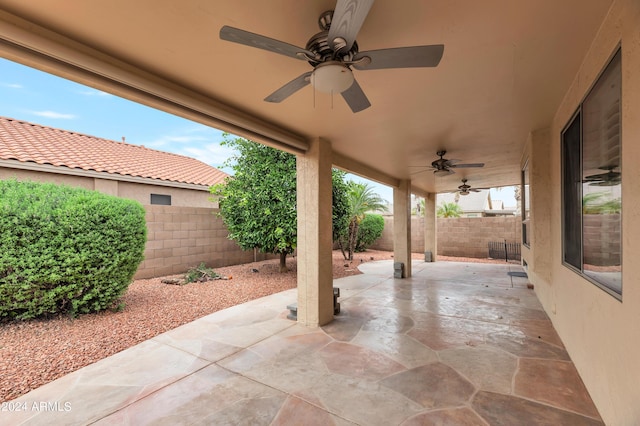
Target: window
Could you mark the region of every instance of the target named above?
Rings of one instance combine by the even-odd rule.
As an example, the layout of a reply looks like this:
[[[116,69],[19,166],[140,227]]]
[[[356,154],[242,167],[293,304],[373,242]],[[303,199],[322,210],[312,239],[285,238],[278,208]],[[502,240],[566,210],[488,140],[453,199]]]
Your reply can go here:
[[[621,110],[621,54],[618,50],[561,134],[562,153],[562,213],[563,263],[617,298],[622,297],[621,252]]]
[[[529,233],[530,229],[530,211],[529,188],[529,166],[528,161],[522,171],[520,197],[520,205],[522,221],[522,242],[526,247],[530,247],[530,237]]]
[[[581,115],[579,111],[562,134],[562,163],[563,167],[562,180],[563,203],[562,207],[563,231],[563,262],[581,270],[581,230],[582,226],[581,207],[581,192],[580,163]]]
[[[170,195],[151,194],[150,203],[153,205],[171,205],[171,195]]]

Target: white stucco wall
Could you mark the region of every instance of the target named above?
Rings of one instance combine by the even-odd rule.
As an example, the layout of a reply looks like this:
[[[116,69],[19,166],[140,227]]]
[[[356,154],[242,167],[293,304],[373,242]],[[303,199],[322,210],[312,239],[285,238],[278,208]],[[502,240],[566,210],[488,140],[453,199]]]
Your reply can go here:
[[[535,175],[532,184],[532,209],[534,224],[541,232],[534,234],[533,249],[522,256],[532,256],[530,279],[535,283],[535,290],[567,348],[604,421],[611,425],[640,425],[640,263],[637,259],[640,253],[640,194],[634,184],[639,179],[640,151],[640,2],[636,0],[616,0],[609,12],[574,82],[560,106],[550,127],[550,148],[547,156],[533,151],[532,158],[539,161],[533,168],[543,172],[545,167],[540,161],[545,157],[549,159],[546,174],[551,182],[543,191],[550,191],[548,197],[536,198]],[[620,43],[622,47],[622,164],[623,293],[621,302],[562,265],[560,133]],[[550,249],[549,265],[536,255]],[[550,241],[545,241],[545,228],[549,229]]]

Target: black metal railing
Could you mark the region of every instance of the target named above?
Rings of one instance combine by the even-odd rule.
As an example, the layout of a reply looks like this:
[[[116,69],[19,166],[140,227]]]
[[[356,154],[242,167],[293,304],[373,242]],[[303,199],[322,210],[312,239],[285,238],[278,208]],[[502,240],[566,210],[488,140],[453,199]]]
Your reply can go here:
[[[489,258],[498,259],[503,259],[507,262],[510,260],[521,260],[520,243],[514,242],[510,243],[505,240],[501,242],[488,242]]]

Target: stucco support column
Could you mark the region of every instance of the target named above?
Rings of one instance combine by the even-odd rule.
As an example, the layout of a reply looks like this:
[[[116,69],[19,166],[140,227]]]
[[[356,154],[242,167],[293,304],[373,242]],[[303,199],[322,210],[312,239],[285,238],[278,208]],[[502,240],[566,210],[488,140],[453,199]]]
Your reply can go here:
[[[541,129],[531,133],[531,152],[529,168],[530,189],[529,193],[530,197],[529,203],[530,207],[530,244],[533,260],[528,272],[535,274],[539,278],[550,284],[553,282],[551,273],[553,266],[552,251],[549,247],[552,240],[551,225],[554,219],[550,208],[553,204],[552,192],[548,189],[552,187],[553,169],[549,160],[549,154],[551,150],[551,133],[549,129]]]
[[[320,138],[311,142],[309,150],[304,154],[297,156],[297,254],[298,258],[297,275],[298,302],[297,321],[305,326],[314,327],[326,324],[333,320],[332,238],[332,154],[331,143]]]
[[[425,198],[424,215],[424,252],[431,252],[431,261],[434,262],[437,260],[437,225],[436,202],[436,198],[437,194],[433,193],[428,193]]]
[[[398,187],[394,188],[393,193],[393,212],[394,234],[393,238],[394,242],[394,262],[400,262],[404,263],[404,269],[403,278],[411,277],[411,205],[410,201],[411,189],[410,180],[402,180]]]

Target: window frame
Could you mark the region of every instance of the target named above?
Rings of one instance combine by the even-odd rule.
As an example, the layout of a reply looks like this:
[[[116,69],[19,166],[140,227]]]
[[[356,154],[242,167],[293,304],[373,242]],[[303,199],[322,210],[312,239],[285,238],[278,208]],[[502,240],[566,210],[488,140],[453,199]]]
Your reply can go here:
[[[531,237],[530,232],[531,228],[530,223],[530,208],[531,204],[530,199],[530,162],[528,158],[521,170],[520,208],[521,209],[522,229],[522,244],[529,249],[531,245]],[[527,203],[529,203],[529,209],[527,209]]]
[[[561,196],[561,225],[562,265],[566,267],[622,303],[622,239],[620,243],[620,292],[599,281],[585,272],[584,229],[583,195],[584,153],[584,121],[583,106],[598,85],[605,74],[617,58],[622,64],[622,56],[621,45],[618,44],[604,66],[596,77],[575,111],[565,125],[560,134]],[[566,173],[567,159],[565,135],[575,123],[576,119],[579,119],[579,139],[578,143],[579,157],[578,171],[579,181],[579,228],[580,232],[579,245],[579,266],[574,265],[566,260],[567,244],[567,214]],[[619,140],[620,159],[622,157],[622,131]],[[620,209],[620,234],[622,237],[622,209]],[[620,105],[622,105],[622,90],[620,86]],[[620,129],[622,129],[622,117],[620,117]],[[622,72],[621,70],[620,81],[622,85]],[[622,164],[619,164],[621,174]]]
[[[581,103],[561,132],[561,198],[562,202],[561,206],[562,234],[562,264],[577,272],[582,275],[583,244],[582,219],[582,213],[571,217],[571,225],[579,230],[577,241],[571,240],[572,244],[577,246],[577,253],[572,254],[578,258],[578,266],[567,259],[569,250],[567,238],[569,230],[568,229],[568,199],[570,196],[567,192],[567,186],[571,183],[567,182],[567,178],[576,179],[573,176],[569,177],[566,172],[567,154],[567,140],[565,136],[578,121],[578,166],[577,175],[582,176],[582,112]],[[571,248],[576,249],[576,247]]]
[[[151,193],[150,196],[150,204],[152,205],[156,205],[171,206],[172,204],[172,199],[171,195],[165,194],[159,194]],[[159,200],[163,200],[166,202],[156,202],[159,201]]]

